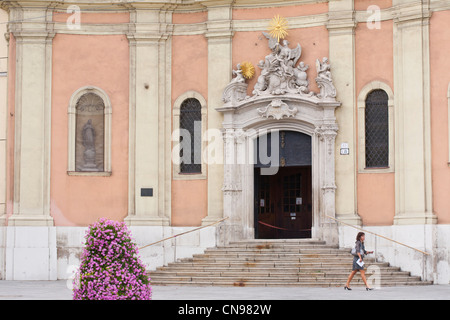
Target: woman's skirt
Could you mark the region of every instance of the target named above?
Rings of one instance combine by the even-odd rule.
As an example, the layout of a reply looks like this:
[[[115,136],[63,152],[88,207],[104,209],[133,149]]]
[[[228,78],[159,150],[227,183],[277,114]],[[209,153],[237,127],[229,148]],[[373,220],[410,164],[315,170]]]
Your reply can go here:
[[[359,266],[357,262],[359,259],[359,257],[358,256],[354,256],[353,261],[352,269],[353,271],[358,270],[364,270],[364,265],[363,267]]]

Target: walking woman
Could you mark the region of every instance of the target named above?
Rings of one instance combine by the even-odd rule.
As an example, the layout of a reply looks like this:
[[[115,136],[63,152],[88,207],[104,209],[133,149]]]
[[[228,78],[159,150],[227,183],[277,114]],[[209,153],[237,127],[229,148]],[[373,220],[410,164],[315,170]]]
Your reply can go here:
[[[365,239],[365,235],[362,231],[357,234],[355,246],[356,252],[353,259],[353,264],[352,271],[348,278],[346,285],[344,288],[346,290],[353,290],[349,286],[351,281],[356,273],[359,271],[362,279],[366,286],[366,291],[374,290],[368,286],[367,281],[365,275],[364,265],[361,265],[357,262],[362,263],[365,255],[373,253],[373,251],[369,252],[365,251],[364,241]]]

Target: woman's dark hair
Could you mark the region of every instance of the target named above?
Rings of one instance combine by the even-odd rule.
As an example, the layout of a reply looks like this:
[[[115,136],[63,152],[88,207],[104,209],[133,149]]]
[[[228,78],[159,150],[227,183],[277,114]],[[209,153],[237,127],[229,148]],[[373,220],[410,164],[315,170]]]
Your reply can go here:
[[[356,240],[359,241],[360,241],[361,237],[366,234],[363,232],[359,232],[357,235]]]

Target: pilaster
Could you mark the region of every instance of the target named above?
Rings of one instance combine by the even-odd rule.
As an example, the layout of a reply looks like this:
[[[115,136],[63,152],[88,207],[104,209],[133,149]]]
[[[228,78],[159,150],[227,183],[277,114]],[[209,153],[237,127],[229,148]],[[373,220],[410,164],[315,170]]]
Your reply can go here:
[[[0,174],[0,227],[6,225],[6,198],[7,156],[7,130],[8,108],[7,95],[8,79],[7,75],[8,69],[8,59],[2,59],[0,62],[0,95],[1,99],[0,104]],[[8,20],[8,15],[5,11],[1,11],[0,14],[0,34],[4,34],[6,38],[1,38],[0,43],[0,55],[3,57],[8,57],[9,47],[8,43],[9,39],[9,34],[5,34],[6,29],[6,23]]]
[[[14,165],[14,191],[13,214],[8,220],[8,226],[53,226],[53,220],[50,214],[50,191],[51,107],[51,86],[52,40],[54,36],[52,18],[52,9],[30,6],[25,8],[13,6],[10,9],[10,22],[7,30],[14,35],[16,42],[15,111],[14,118],[15,124]]]
[[[128,217],[124,220],[130,225],[170,225],[170,115],[171,43],[170,31],[171,13],[167,9],[155,7],[150,9],[144,9],[136,8],[130,12],[131,21],[128,36],[130,47],[130,119],[129,128],[130,132],[129,151],[129,210]]]
[[[207,31],[205,35],[208,40],[208,129],[219,129],[222,127],[223,117],[221,113],[216,111],[216,108],[222,105],[222,92],[231,80],[232,60],[232,39],[233,35],[232,26],[232,1],[228,0],[226,1],[205,1],[201,4],[206,5],[208,12]],[[217,163],[208,158],[208,214],[203,220],[203,224],[207,224],[218,220],[223,217],[223,194],[221,189],[224,179],[224,172],[223,163]],[[217,150],[223,150],[223,141],[214,141]],[[220,155],[216,155],[215,159],[220,159]]]
[[[394,224],[432,224],[437,223],[437,217],[433,214],[432,201],[431,162],[431,129],[430,106],[430,77],[429,46],[429,20],[432,15],[427,1],[416,2],[404,0],[393,0],[396,7],[394,15],[394,71],[396,135],[395,177],[396,191],[396,214],[394,220]]]
[[[337,94],[337,98],[342,104],[340,108],[336,110],[336,118],[339,125],[339,132],[336,137],[336,144],[346,143],[350,146],[350,151],[349,155],[340,155],[337,148],[334,149],[336,161],[336,216],[341,220],[351,224],[361,224],[361,220],[357,213],[356,194],[357,171],[356,160],[356,132],[355,128],[356,122],[355,79],[355,37],[354,32],[356,25],[355,14],[353,4],[354,0],[343,0],[329,2],[329,11],[327,27],[329,34],[329,57],[332,65],[333,79]]]

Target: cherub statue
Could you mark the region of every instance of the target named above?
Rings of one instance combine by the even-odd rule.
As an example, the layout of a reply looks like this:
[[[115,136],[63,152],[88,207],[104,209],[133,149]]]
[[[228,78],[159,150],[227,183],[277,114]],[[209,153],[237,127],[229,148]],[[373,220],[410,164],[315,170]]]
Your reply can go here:
[[[231,83],[245,83],[245,79],[243,75],[242,69],[240,64],[237,64],[237,70],[233,70],[233,75],[236,75],[236,77],[232,79]]]
[[[309,83],[309,82],[307,79],[307,74],[306,72],[310,66],[301,61],[298,66],[294,69],[294,72],[296,80],[295,83],[300,87],[308,87]]]
[[[265,64],[264,60],[260,60],[257,66],[261,69],[261,73],[259,77],[258,78],[257,82],[254,87],[253,93],[254,95],[258,95],[266,89],[267,85],[267,81],[266,77],[268,73],[266,69],[265,71]]]

